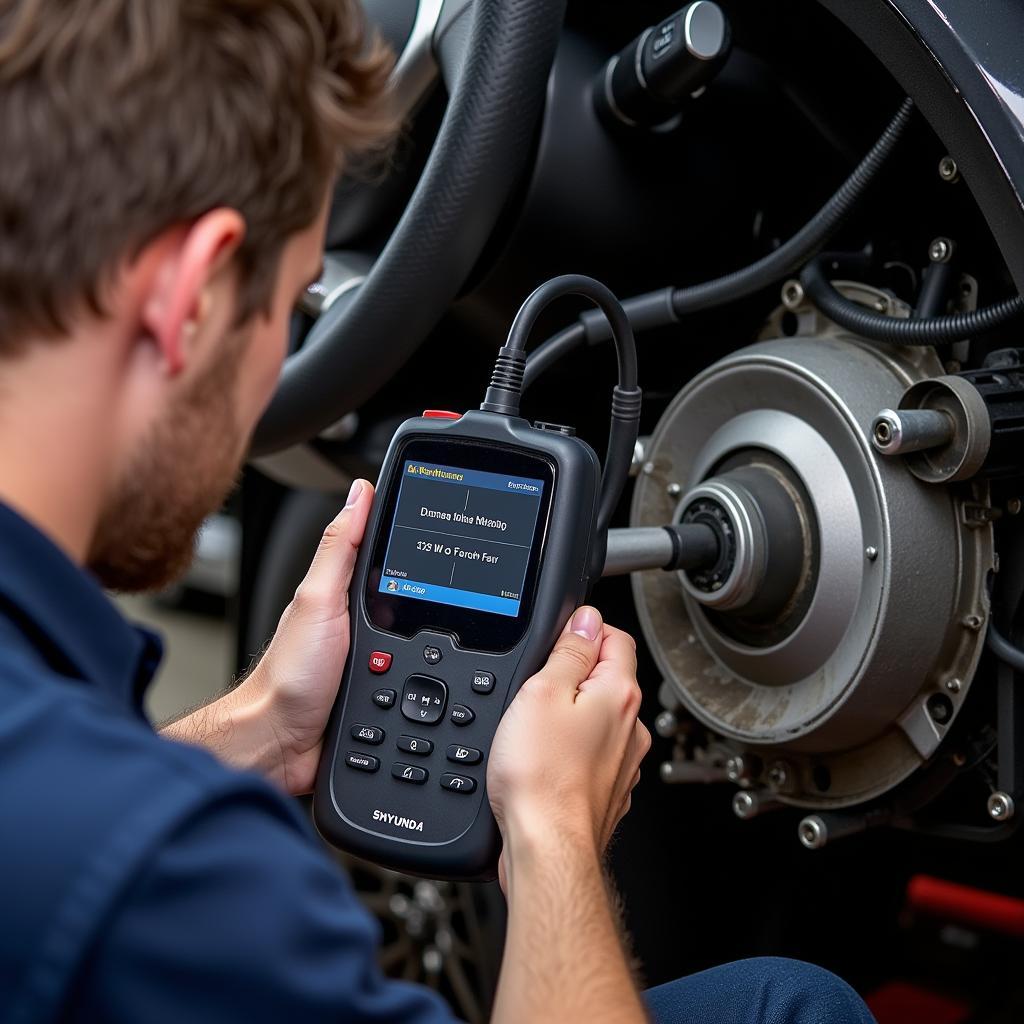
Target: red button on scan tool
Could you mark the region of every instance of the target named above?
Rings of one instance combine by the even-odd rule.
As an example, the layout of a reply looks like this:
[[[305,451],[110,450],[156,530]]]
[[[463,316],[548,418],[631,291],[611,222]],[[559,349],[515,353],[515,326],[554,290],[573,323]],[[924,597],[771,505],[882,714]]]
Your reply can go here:
[[[378,674],[386,673],[390,668],[392,661],[392,654],[380,651],[375,651],[370,654],[369,661],[369,668],[371,672]]]
[[[424,418],[431,418],[457,420],[461,418],[461,414],[456,412],[433,409],[426,409],[422,414]]]

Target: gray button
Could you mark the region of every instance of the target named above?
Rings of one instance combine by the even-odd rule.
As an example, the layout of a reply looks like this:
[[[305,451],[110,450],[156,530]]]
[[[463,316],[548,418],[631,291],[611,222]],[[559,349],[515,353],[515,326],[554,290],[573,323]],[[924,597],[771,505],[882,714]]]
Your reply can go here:
[[[474,692],[481,694],[488,694],[493,691],[495,684],[495,678],[492,672],[478,670],[473,673],[471,685]]]
[[[370,772],[375,772],[379,767],[379,760],[374,756],[367,754],[353,752],[349,752],[346,757],[345,761],[348,766],[361,771]]]
[[[468,794],[473,792],[476,787],[476,781],[470,777],[458,775],[451,773],[444,773],[441,778],[440,783],[443,788],[453,792]]]
[[[384,732],[380,728],[357,724],[351,728],[351,737],[356,740],[373,745],[380,744],[384,738]]]
[[[422,784],[428,777],[427,771],[423,768],[399,762],[395,762],[392,766],[392,776],[403,781],[415,784]]]

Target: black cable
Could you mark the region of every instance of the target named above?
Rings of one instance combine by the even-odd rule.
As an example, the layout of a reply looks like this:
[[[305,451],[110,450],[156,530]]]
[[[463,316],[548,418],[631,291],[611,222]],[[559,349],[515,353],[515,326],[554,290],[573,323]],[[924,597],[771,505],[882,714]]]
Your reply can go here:
[[[824,268],[825,264],[843,257],[823,255],[810,261],[801,272],[800,281],[806,295],[826,316],[845,329],[872,340],[900,345],[943,345],[992,331],[1024,315],[1024,297],[1016,295],[994,305],[968,312],[924,319],[906,319],[889,317],[872,312],[844,298],[832,285]]]
[[[1018,672],[1024,673],[1024,651],[1009,641],[999,632],[994,623],[990,621],[985,643],[995,655]]]
[[[836,192],[798,232],[776,249],[750,266],[705,283],[673,291],[673,307],[678,317],[752,294],[778,281],[793,272],[824,245],[842,225],[872,182],[903,134],[913,112],[913,102],[906,97],[894,116],[872,148]]]
[[[904,133],[913,111],[913,102],[906,97],[880,137],[842,185],[798,232],[772,252],[749,266],[700,284],[678,289],[669,287],[625,300],[622,305],[635,331],[671,325],[687,314],[725,304],[754,293],[784,278],[795,271],[833,236],[856,206]],[[581,315],[579,322],[556,335],[537,348],[529,358],[523,387],[529,386],[544,369],[576,347],[586,342],[593,344],[611,338],[609,321],[597,311],[589,311]]]
[[[552,279],[539,286],[522,305],[512,324],[505,347],[522,351],[539,315],[554,299],[568,295],[579,295],[592,301],[610,325],[611,335],[615,341],[618,363],[619,385],[626,389],[635,388],[637,383],[637,362],[632,326],[619,300],[604,284],[592,278],[581,275],[564,275]]]
[[[618,361],[618,383],[613,387],[609,438],[603,468],[595,550],[603,564],[603,540],[627,478],[639,429],[642,394],[639,388],[635,339],[630,321],[615,295],[599,281],[582,275],[563,275],[543,283],[526,299],[515,317],[505,344],[500,350],[481,410],[517,417],[526,366],[525,346],[540,314],[552,301],[563,296],[576,295],[589,299],[597,306],[611,328]]]

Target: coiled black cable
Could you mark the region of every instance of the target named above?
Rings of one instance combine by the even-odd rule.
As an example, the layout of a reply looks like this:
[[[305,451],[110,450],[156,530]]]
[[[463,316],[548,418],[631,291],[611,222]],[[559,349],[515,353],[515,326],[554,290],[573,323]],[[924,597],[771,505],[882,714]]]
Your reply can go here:
[[[842,225],[855,208],[904,133],[913,113],[913,101],[906,97],[877,141],[841,186],[799,231],[775,250],[748,266],[707,282],[682,288],[665,288],[628,299],[622,305],[635,332],[674,324],[683,316],[740,299],[785,278],[821,249]],[[528,358],[523,385],[524,389],[555,361],[585,342],[596,343],[611,338],[611,326],[600,311],[587,311],[573,324],[538,347]]]
[[[990,332],[1024,315],[1024,297],[1017,295],[990,306],[968,312],[924,319],[905,319],[889,317],[872,312],[845,298],[832,286],[825,268],[831,257],[823,254],[807,263],[800,275],[800,281],[806,295],[823,313],[841,327],[868,339],[899,345],[942,345]]]

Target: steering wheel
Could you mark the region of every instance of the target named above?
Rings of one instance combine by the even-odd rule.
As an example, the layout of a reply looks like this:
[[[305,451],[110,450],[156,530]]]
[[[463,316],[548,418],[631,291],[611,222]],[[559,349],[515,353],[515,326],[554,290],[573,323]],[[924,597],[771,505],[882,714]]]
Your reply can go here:
[[[394,87],[403,111],[412,111],[440,71],[449,87],[449,103],[424,171],[389,241],[364,275],[365,255],[327,252],[325,264],[352,269],[331,286],[336,299],[324,308],[301,348],[286,359],[276,393],[256,430],[252,454],[264,454],[308,440],[352,410],[380,389],[428,336],[458,292],[480,254],[526,164],[544,102],[547,80],[563,20],[565,0],[419,0],[415,20],[394,72]]]

